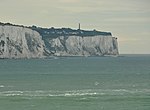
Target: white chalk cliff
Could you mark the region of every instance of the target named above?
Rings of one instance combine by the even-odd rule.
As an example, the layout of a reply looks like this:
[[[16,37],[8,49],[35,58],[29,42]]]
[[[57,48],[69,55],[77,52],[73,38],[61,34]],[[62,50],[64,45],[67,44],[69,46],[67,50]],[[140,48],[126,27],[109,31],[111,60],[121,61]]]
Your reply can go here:
[[[118,55],[118,48],[117,39],[115,37],[109,36],[90,36],[86,37],[76,36],[69,36],[67,37],[62,36],[55,38],[51,39],[47,39],[49,43],[49,51],[55,55],[58,56],[95,56],[112,55]]]
[[[95,35],[95,34],[90,36],[90,35],[86,33],[96,32],[99,33],[99,31],[92,31],[86,32],[83,31],[85,35],[83,36],[77,34],[78,30],[71,30],[70,28],[70,33],[68,34],[67,32],[64,36],[64,30],[53,29],[45,31],[44,28],[36,28],[32,29],[31,27],[18,26],[14,25],[6,25],[2,24],[4,25],[0,25],[0,58],[39,58],[47,56],[94,56],[115,55],[119,55],[118,48],[117,38],[113,37],[112,37],[111,33],[100,32],[100,34],[102,33],[103,35]],[[52,35],[58,35],[56,36],[52,37],[54,36]],[[59,32],[63,32],[63,34],[61,33]]]
[[[42,38],[39,33],[28,28],[16,26],[11,26],[3,25],[5,26],[0,25],[0,58],[39,58],[44,56],[44,47],[45,45],[42,39]]]

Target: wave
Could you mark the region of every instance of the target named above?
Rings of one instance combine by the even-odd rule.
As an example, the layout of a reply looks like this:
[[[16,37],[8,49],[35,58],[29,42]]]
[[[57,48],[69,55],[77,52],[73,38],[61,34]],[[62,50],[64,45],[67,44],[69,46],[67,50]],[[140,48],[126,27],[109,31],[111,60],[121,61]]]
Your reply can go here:
[[[5,86],[4,85],[0,85],[0,88],[4,88]]]
[[[6,85],[0,85],[0,88],[12,88],[14,86]]]
[[[95,96],[102,95],[100,96],[109,95],[130,95],[130,94],[134,95],[138,95],[143,94],[150,95],[150,89],[136,89],[132,90],[122,89],[96,89],[98,90],[93,89],[90,89],[86,90],[80,90],[64,91],[45,91],[41,90],[31,91],[4,91],[0,92],[0,96],[21,96],[36,97],[64,97],[79,96]]]

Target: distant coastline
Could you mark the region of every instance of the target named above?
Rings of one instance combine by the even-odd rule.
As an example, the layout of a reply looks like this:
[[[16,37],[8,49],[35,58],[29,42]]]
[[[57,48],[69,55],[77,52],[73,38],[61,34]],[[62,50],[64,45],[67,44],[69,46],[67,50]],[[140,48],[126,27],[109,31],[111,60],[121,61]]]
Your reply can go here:
[[[79,24],[79,29],[75,30],[76,29],[66,28],[53,28],[55,27],[47,28],[43,28],[34,26],[30,27],[25,26],[21,25],[16,25],[9,23],[0,23],[0,58],[43,58],[51,56],[86,56],[84,57],[93,56],[117,56],[119,55],[117,38],[112,36],[113,35],[109,32],[104,32],[93,30],[94,31],[83,30],[81,29]]]

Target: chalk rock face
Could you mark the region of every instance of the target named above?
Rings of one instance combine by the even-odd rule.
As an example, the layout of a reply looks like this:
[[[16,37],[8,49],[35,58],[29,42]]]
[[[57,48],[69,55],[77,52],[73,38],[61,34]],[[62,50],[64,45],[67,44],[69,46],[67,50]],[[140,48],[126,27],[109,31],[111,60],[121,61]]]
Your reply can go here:
[[[115,55],[115,56],[119,54],[118,49],[118,47],[117,38],[113,37],[111,33],[107,32],[96,31],[96,30],[92,31],[78,30],[74,30],[69,28],[65,28],[59,29],[52,28],[46,29],[48,28],[27,27],[16,25],[0,23],[0,58],[39,58],[47,56],[98,56],[111,55]]]
[[[46,43],[46,46],[51,53],[52,54],[58,56],[95,56],[112,55],[119,55],[118,48],[117,38],[111,36],[107,36],[99,35],[97,36],[87,36],[83,37],[79,36],[62,36],[55,38],[51,39],[51,38],[44,39]]]
[[[31,29],[23,27],[15,26],[4,25],[0,25],[0,58],[40,58],[44,56],[44,51],[45,45],[42,39],[42,38],[38,32],[34,31]]]

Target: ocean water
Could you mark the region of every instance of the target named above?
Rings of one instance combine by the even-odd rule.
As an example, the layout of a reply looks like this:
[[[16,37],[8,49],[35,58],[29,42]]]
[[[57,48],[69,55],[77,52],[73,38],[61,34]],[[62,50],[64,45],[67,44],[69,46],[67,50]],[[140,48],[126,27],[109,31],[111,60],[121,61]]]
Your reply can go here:
[[[66,57],[43,59],[1,59],[0,62],[0,110],[150,110],[150,55],[124,55],[120,57]]]

